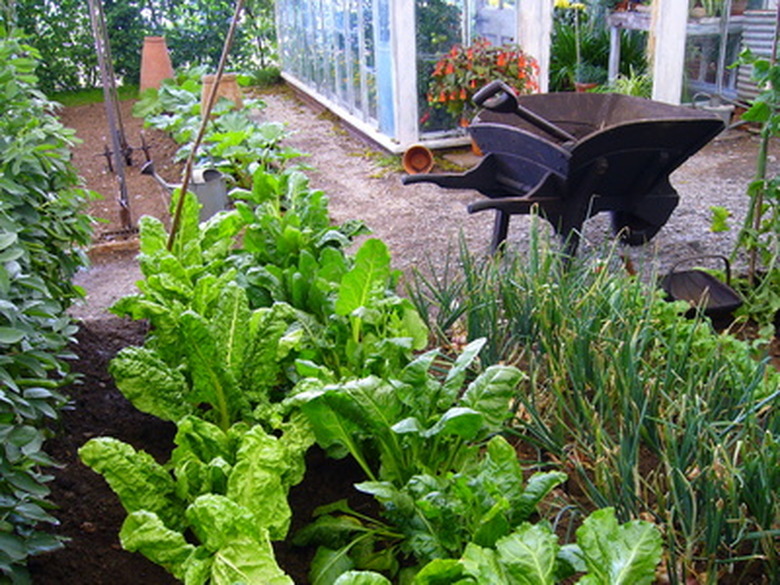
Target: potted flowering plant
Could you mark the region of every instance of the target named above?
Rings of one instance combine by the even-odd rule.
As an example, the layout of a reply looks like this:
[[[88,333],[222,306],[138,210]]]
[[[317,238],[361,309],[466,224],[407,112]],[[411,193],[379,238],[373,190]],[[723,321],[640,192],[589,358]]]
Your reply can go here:
[[[472,108],[471,101],[474,94],[487,83],[496,79],[503,80],[519,94],[530,93],[537,90],[538,65],[534,59],[526,54],[516,45],[493,46],[486,39],[478,39],[468,46],[456,45],[436,63],[427,94],[428,103],[434,107],[442,107],[462,122],[466,122]]]

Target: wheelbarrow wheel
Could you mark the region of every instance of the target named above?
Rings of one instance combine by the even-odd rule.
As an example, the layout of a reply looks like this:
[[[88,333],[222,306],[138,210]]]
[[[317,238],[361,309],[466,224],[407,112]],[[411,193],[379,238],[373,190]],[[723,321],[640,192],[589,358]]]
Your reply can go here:
[[[613,233],[619,237],[621,242],[630,246],[638,246],[643,245],[652,239],[661,227],[640,218],[633,214],[621,211],[611,211]]]

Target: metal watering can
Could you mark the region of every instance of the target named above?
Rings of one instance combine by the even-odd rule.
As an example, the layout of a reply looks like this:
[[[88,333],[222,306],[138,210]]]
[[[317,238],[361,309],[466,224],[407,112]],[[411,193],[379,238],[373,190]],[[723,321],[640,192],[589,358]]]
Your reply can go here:
[[[218,212],[227,208],[228,204],[227,187],[224,175],[215,169],[194,169],[192,175],[189,188],[196,196],[201,206],[199,217],[201,222],[206,220]],[[152,176],[161,186],[170,191],[181,188],[181,184],[168,183],[155,172],[153,161],[148,161],[141,169],[141,174]]]

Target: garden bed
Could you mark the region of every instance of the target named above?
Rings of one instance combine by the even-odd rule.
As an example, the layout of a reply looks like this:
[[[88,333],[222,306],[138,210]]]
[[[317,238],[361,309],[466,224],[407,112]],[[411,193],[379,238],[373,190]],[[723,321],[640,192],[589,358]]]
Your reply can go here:
[[[173,426],[138,412],[119,394],[107,372],[107,363],[121,347],[141,343],[145,332],[143,324],[106,316],[105,307],[132,290],[132,282],[140,276],[134,258],[136,245],[133,238],[102,239],[93,250],[95,267],[78,278],[90,294],[89,302],[74,311],[83,321],[76,352],[80,357],[74,368],[85,376],[81,384],[68,389],[74,407],[65,412],[56,438],[51,441],[49,451],[63,466],[53,483],[53,501],[62,507],[57,513],[62,523],[59,532],[73,539],[64,550],[31,561],[35,583],[62,583],[78,575],[84,583],[146,583],[152,585],[176,582],[161,569],[139,556],[120,550],[117,534],[125,512],[103,480],[79,462],[75,451],[91,436],[111,435],[152,453],[160,462],[168,458],[172,445]],[[291,139],[301,150],[312,152],[314,186],[323,188],[331,198],[331,211],[337,221],[358,217],[366,220],[378,236],[387,241],[397,265],[403,268],[424,264],[428,258],[441,259],[462,227],[473,245],[487,245],[490,217],[467,217],[464,204],[475,196],[470,193],[444,194],[433,188],[420,191],[400,187],[398,173],[385,167],[363,144],[338,132],[332,121],[322,117],[312,120],[312,113],[301,106],[280,105],[275,97],[267,117],[278,120],[282,112],[292,121],[306,118],[309,130]],[[306,480],[290,492],[295,526],[306,522],[313,506],[343,497],[360,474],[353,466],[324,459],[316,450],[309,455]],[[104,172],[104,159],[94,153],[96,140],[78,130],[85,144],[80,148],[82,158],[74,158],[91,188],[104,189],[108,197],[94,213],[112,218],[112,177]],[[165,218],[165,201],[158,186],[146,177],[137,177],[136,189],[146,195],[130,200],[135,218],[142,212]],[[711,236],[702,231],[681,229],[667,226],[664,247],[686,240],[663,260],[703,247],[709,251]],[[750,136],[739,136],[719,142],[703,155],[710,168],[726,169],[723,156],[733,157],[729,169],[733,170],[736,144],[752,145]],[[277,552],[281,566],[299,583],[305,583],[308,554],[279,546]],[[162,136],[152,153],[162,175],[176,181],[176,168],[159,164],[172,149]],[[682,208],[683,221],[700,216],[701,201],[696,200],[694,206]],[[84,109],[81,116],[89,119],[96,134],[101,130],[94,107]],[[744,162],[726,183],[751,175]],[[79,128],[79,116],[66,110],[64,123]],[[527,234],[517,231],[515,242],[527,242]],[[688,174],[682,183],[688,187],[697,179]],[[738,155],[749,161],[748,149]]]

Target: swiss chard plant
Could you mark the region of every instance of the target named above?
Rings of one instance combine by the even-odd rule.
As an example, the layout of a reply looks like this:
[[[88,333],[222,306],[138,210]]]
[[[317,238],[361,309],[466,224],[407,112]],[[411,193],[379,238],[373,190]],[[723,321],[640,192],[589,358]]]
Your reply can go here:
[[[592,513],[577,531],[577,542],[561,546],[555,533],[544,523],[523,523],[510,534],[500,539],[491,548],[469,543],[460,559],[435,559],[407,581],[413,585],[481,585],[487,583],[498,585],[554,585],[558,583],[576,583],[580,585],[647,585],[656,582],[656,570],[662,555],[661,534],[653,524],[642,521],[633,521],[619,525],[613,509],[607,508]],[[334,585],[390,585],[391,581],[380,573],[370,570],[350,570],[342,573],[333,581]]]
[[[439,355],[438,349],[421,355],[400,371],[395,379],[385,380],[378,377],[370,377],[331,384],[309,378],[299,383],[296,394],[292,399],[309,418],[321,447],[335,454],[349,454],[356,460],[371,481],[390,481],[400,486],[419,473],[436,475],[461,469],[465,462],[471,460],[479,449],[479,443],[501,430],[511,414],[509,405],[523,376],[522,371],[510,366],[490,366],[464,386],[469,368],[485,341],[477,340],[465,348],[442,379],[434,374],[432,368]]]
[[[418,357],[390,380],[372,377],[330,385],[311,379],[302,381],[293,400],[309,418],[319,444],[335,456],[349,454],[359,463],[369,481],[358,484],[356,488],[375,497],[383,507],[383,522],[367,518],[341,505],[320,511],[320,517],[296,537],[296,542],[322,544],[312,566],[312,582],[330,582],[341,572],[356,568],[380,567],[389,574],[395,574],[403,558],[413,559],[416,566],[432,559],[460,554],[470,541],[490,545],[531,516],[540,500],[566,477],[559,472],[535,474],[525,486],[515,450],[500,436],[492,437],[483,453],[485,441],[502,430],[509,416],[511,401],[524,375],[512,366],[491,366],[475,376],[471,370],[484,341],[472,342],[447,369],[436,349]]]
[[[238,423],[224,430],[195,416],[186,416],[179,421],[174,450],[168,465],[162,466],[146,453],[112,438],[93,438],[78,450],[82,461],[103,476],[119,497],[128,514],[119,533],[124,549],[140,552],[189,585],[229,585],[237,582],[287,585],[293,582],[277,565],[270,541],[285,538],[291,518],[287,497],[288,489],[302,480],[305,468],[303,455],[314,440],[299,415],[280,425],[273,436],[260,427]]]
[[[340,503],[317,510],[315,521],[295,535],[295,544],[320,544],[311,569],[311,582],[329,581],[340,572],[355,569],[381,570],[388,576],[399,576],[401,583],[410,574],[434,559],[459,557],[471,543],[490,548],[536,514],[538,504],[567,477],[559,472],[539,472],[532,475],[526,482],[514,448],[500,435],[492,438],[487,444],[485,450],[471,460],[465,461],[458,471],[438,475],[422,474],[414,476],[401,487],[389,481],[356,484],[358,490],[371,494],[383,505],[383,521],[378,521],[360,514]]]
[[[0,78],[4,90],[0,94],[0,225],[0,415],[0,565],[0,582],[24,582],[27,557],[60,547],[60,539],[39,527],[41,523],[57,524],[50,511],[47,467],[53,463],[43,448],[48,426],[57,419],[66,399],[57,389],[73,379],[66,362],[71,355],[67,347],[77,329],[64,311],[81,293],[70,281],[76,270],[86,264],[86,257],[77,249],[90,243],[91,219],[83,213],[89,194],[78,188],[79,180],[69,158],[74,132],[63,128],[54,115],[55,105],[36,89],[37,52],[11,36],[0,38]]]
[[[613,509],[607,508],[591,513],[576,532],[577,544],[560,546],[556,535],[547,525],[524,523],[513,532],[497,541],[494,547],[485,547],[470,543],[459,560],[432,560],[413,580],[414,585],[432,585],[440,583],[515,585],[525,584],[552,585],[579,573],[578,585],[649,585],[655,581],[655,572],[662,556],[662,540],[660,531],[651,523],[643,521],[632,521],[619,525]]]

